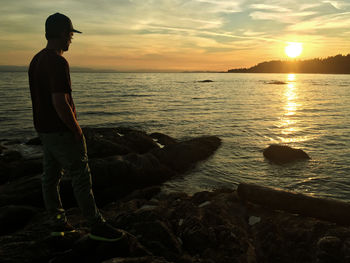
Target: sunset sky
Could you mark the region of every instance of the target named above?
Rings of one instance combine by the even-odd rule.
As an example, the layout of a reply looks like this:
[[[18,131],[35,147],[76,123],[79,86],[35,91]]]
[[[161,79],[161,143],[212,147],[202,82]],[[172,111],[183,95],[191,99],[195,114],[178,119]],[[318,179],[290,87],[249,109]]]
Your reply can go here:
[[[350,1],[314,0],[154,0],[63,0],[59,1],[43,0],[1,0],[0,11],[0,65],[28,65],[33,55],[42,49],[46,44],[44,33],[44,24],[47,17],[57,11],[70,17],[75,28],[83,32],[83,34],[75,34],[69,52],[64,54],[71,66],[110,69],[125,71],[155,71],[159,70],[172,71],[199,70],[222,71],[239,67],[249,67],[261,62],[276,59],[288,59],[284,51],[287,42],[300,42],[303,46],[303,51],[299,58],[304,59],[350,53]]]

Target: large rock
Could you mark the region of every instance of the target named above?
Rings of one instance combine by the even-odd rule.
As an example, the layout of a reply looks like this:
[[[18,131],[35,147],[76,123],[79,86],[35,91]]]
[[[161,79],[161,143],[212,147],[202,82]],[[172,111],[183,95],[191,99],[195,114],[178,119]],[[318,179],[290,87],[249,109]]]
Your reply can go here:
[[[43,207],[42,193],[41,186],[41,175],[37,175],[35,176],[25,177],[9,183],[8,184],[0,185],[0,206],[13,205],[27,205],[37,207]]]
[[[105,261],[102,263],[171,263],[163,258],[150,256],[146,256],[148,257],[142,257],[124,258],[116,258]]]
[[[249,202],[243,202],[233,189],[220,189],[213,192],[203,192],[190,196],[183,193],[161,194],[152,197],[138,193],[133,194],[120,201],[111,203],[102,208],[102,212],[111,225],[129,232],[130,239],[126,243],[99,242],[88,239],[85,221],[77,208],[67,210],[68,220],[78,231],[74,236],[66,235],[62,237],[48,237],[47,218],[43,213],[39,213],[23,228],[9,235],[0,236],[0,248],[1,262],[7,263],[22,262],[49,262],[50,258],[52,263],[88,262],[121,263],[166,263],[170,262],[193,263],[222,263],[233,262],[242,263],[275,262],[319,263],[334,262],[348,262],[350,257],[349,243],[350,239],[350,228],[308,217],[299,216],[281,211],[273,211]],[[250,223],[252,217],[259,218],[254,224]]]
[[[158,146],[154,140],[144,132],[128,128],[84,128],[83,130],[86,138],[88,150],[88,154],[90,158],[99,157],[103,157],[115,155],[124,155],[130,153],[137,153],[141,154],[145,153],[154,148],[158,148]]]
[[[174,172],[159,162],[159,160],[153,155],[149,153],[145,154],[136,154],[132,153],[124,156],[113,156],[101,159],[95,159],[90,161],[90,166],[93,177],[93,185],[97,203],[104,204],[122,197],[137,189],[143,188],[154,185],[159,185],[174,176],[176,172]]]
[[[202,137],[179,142],[164,135],[155,135],[155,137],[162,138],[167,141],[166,145],[162,148],[149,136],[145,133],[129,129],[119,129],[105,128],[97,129],[88,128],[84,129],[86,136],[89,150],[91,155],[98,158],[90,158],[89,164],[92,172],[93,188],[98,205],[102,205],[120,198],[138,189],[161,184],[174,176],[184,172],[193,167],[196,163],[209,157],[219,146],[221,142],[219,138],[212,136]],[[12,162],[1,167],[7,174],[0,178],[0,182],[11,181],[0,186],[0,206],[9,204],[28,205],[42,207],[41,186],[40,175],[34,175],[42,172],[41,159],[35,160],[24,160],[20,162]],[[76,204],[69,178],[63,177],[61,183],[61,195],[65,207],[75,206]]]
[[[10,205],[6,206],[0,207],[0,235],[3,235],[12,233],[24,227],[32,218],[38,211],[38,209],[33,207],[25,206],[21,206]]]
[[[306,160],[311,159],[303,150],[299,149],[295,149],[285,145],[281,145],[273,144],[275,145],[271,145],[263,151],[263,155],[269,160],[276,163],[281,164],[291,162],[298,160]]]
[[[206,136],[192,139],[174,144],[171,144],[161,149],[156,149],[151,152],[157,157],[160,162],[176,172],[184,172],[189,169],[193,167],[194,164],[207,158],[221,145],[221,141],[218,137],[214,136]]]

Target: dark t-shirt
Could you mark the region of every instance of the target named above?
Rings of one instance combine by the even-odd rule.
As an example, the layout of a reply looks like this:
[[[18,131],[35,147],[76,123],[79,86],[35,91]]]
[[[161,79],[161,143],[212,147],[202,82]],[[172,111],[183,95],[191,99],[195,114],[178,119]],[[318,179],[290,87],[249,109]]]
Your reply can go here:
[[[69,98],[68,102],[76,116],[75,106],[71,94],[71,83],[68,63],[65,58],[59,55],[54,50],[44,49],[35,55],[30,64],[29,70],[28,72],[33,111],[33,116],[34,126],[37,132],[42,132],[46,133],[50,132],[65,131],[69,130],[58,115],[53,105],[52,98],[52,93],[65,93],[69,94]]]

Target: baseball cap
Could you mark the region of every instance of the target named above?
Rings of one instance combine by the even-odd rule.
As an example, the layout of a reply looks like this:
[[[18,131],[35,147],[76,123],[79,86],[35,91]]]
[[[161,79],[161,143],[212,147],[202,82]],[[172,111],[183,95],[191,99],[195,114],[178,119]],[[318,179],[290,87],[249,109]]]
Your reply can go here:
[[[71,21],[70,18],[60,13],[56,13],[51,15],[47,18],[45,25],[45,28],[46,34],[52,35],[56,35],[56,36],[63,32],[65,29],[69,32],[71,32],[82,33],[82,32],[75,29],[74,29]]]

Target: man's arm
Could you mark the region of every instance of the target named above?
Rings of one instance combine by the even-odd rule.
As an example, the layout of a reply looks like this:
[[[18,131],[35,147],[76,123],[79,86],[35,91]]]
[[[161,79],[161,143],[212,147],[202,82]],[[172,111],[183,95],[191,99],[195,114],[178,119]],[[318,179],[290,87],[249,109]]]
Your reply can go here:
[[[73,111],[68,102],[68,94],[66,93],[52,93],[52,99],[53,105],[58,115],[65,125],[72,131],[74,135],[77,140],[81,140],[83,135],[81,128],[73,112]]]

